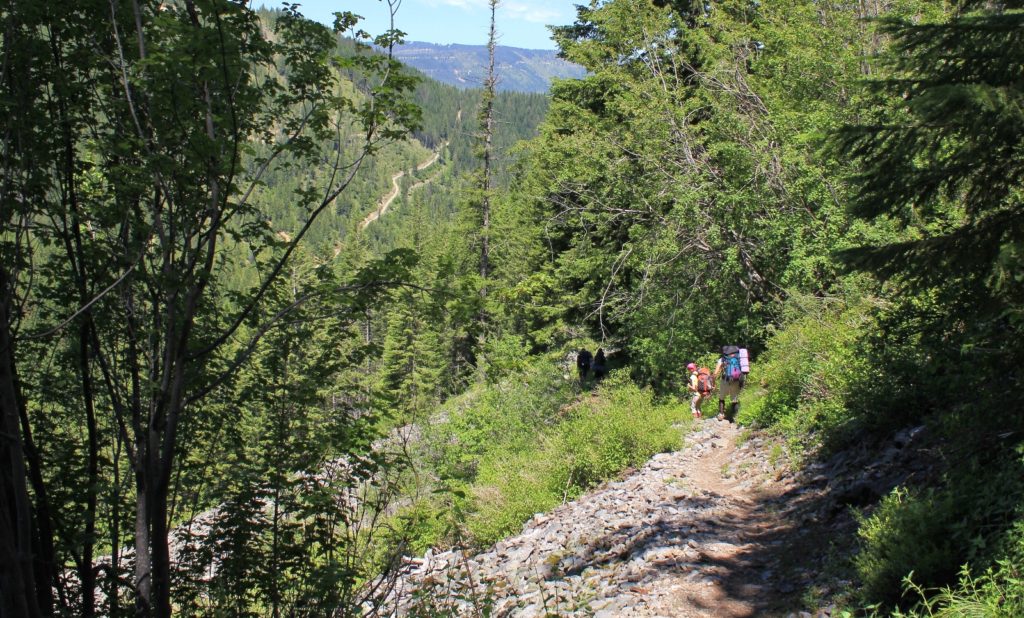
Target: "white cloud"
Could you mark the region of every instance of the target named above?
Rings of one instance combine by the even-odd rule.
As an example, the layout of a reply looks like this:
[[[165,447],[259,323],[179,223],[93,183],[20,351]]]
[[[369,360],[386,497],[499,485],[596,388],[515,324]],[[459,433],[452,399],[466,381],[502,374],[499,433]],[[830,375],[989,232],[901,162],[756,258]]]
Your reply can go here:
[[[563,12],[540,3],[526,2],[511,2],[499,4],[499,10],[502,10],[512,18],[525,21],[544,24],[557,23],[563,20]]]
[[[443,6],[459,8],[466,10],[484,8],[488,6],[487,0],[425,0],[423,4],[433,7]]]
[[[544,0],[521,0],[507,1],[501,0],[498,7],[499,14],[503,14],[512,19],[535,23],[555,23],[565,19],[564,11],[548,6],[548,2]],[[487,9],[489,5],[488,0],[422,0],[423,5],[433,7],[452,7],[464,10],[472,10]]]

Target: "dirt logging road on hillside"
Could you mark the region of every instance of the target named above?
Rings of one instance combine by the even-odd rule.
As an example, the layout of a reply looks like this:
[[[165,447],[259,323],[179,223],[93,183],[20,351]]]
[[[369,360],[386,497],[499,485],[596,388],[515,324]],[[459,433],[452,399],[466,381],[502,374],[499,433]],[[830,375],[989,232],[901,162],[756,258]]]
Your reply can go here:
[[[386,212],[391,203],[396,199],[400,192],[399,180],[405,176],[405,170],[395,173],[392,177],[392,190],[379,201],[377,208],[359,223],[359,229],[363,230],[371,223],[375,221]],[[440,145],[430,158],[416,166],[415,171],[421,171],[432,165],[439,160],[440,154],[449,142],[447,141]],[[433,180],[433,178],[421,181],[410,187],[411,191]]]
[[[391,179],[392,187],[391,191],[380,200],[377,207],[359,223],[359,231],[363,230],[371,223],[383,215],[400,192],[399,180],[405,176],[405,171],[403,170],[394,174]],[[431,157],[416,166],[415,171],[421,171],[434,164],[439,160],[441,152],[450,144],[450,140],[446,140],[435,150]],[[412,185],[409,189],[410,192],[434,180],[435,176]],[[460,125],[462,118],[462,110],[458,109],[456,114],[455,123],[456,130]]]
[[[491,607],[494,616],[679,617],[832,616],[833,610],[824,599],[848,583],[824,570],[830,552],[850,552],[855,529],[849,497],[867,483],[880,487],[898,482],[881,467],[870,465],[867,453],[847,453],[834,460],[812,464],[797,474],[780,460],[781,450],[770,439],[727,422],[710,419],[696,423],[681,451],[656,455],[641,468],[528,521],[519,535],[500,541],[487,551],[476,555],[457,550],[432,552],[410,561],[380,615],[421,615],[426,608],[444,615],[479,615],[482,607]],[[886,451],[890,469],[899,470],[912,437]]]

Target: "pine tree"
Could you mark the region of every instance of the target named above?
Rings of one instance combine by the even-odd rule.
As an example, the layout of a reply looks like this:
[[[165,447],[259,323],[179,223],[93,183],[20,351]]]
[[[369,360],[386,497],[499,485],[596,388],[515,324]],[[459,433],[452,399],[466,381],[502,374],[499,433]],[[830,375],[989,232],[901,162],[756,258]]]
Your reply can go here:
[[[1018,1],[995,3],[967,0],[947,19],[921,22],[913,18],[883,20],[883,32],[892,38],[892,50],[881,62],[882,74],[869,83],[877,111],[841,132],[836,141],[838,151],[852,157],[860,170],[851,178],[856,189],[854,211],[863,218],[889,217],[908,229],[905,240],[866,246],[846,253],[853,264],[924,286],[943,285],[954,279],[969,285],[977,301],[1001,299],[997,313],[1008,308],[1018,314],[1024,295],[1019,275],[1024,259],[1024,200],[1020,188],[1024,179],[1024,112],[1024,4]]]
[[[403,290],[398,295],[398,299],[388,317],[387,333],[384,342],[381,362],[383,389],[387,400],[393,409],[402,413],[401,422],[408,422],[424,418],[439,400],[443,354],[437,323],[427,318],[429,307],[425,307],[418,294],[410,290]]]
[[[631,350],[634,367],[653,378],[684,356],[740,339],[755,347],[764,334],[762,325],[777,312],[790,286],[821,294],[831,293],[837,279],[828,251],[844,230],[845,220],[828,167],[813,157],[820,135],[850,112],[847,92],[858,70],[859,35],[853,6],[795,1],[777,3],[723,2],[701,3],[618,0],[577,8],[577,23],[553,29],[563,56],[588,68],[587,78],[556,83],[548,118],[530,147],[528,163],[516,191],[525,211],[536,207],[535,220],[553,260],[532,274],[529,297],[561,296],[563,329],[583,331]]]

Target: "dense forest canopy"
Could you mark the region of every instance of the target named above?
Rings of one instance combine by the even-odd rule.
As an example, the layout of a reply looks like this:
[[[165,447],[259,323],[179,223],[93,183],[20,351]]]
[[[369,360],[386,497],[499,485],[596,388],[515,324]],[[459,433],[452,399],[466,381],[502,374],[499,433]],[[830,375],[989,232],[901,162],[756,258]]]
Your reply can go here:
[[[98,615],[360,615],[385,599],[402,557],[429,547],[491,544],[541,512],[675,444],[672,426],[687,360],[712,360],[723,343],[747,345],[756,367],[738,420],[783,437],[797,462],[913,424],[931,427],[946,466],[918,487],[899,488],[863,517],[844,601],[852,607],[924,612],[976,601],[1001,616],[1024,612],[1021,359],[1024,12],[1021,2],[881,2],[596,0],[578,7],[575,23],[552,28],[562,56],[588,70],[544,95],[457,89],[425,79],[390,58],[401,30],[369,36],[351,13],[338,13],[334,31],[303,18],[296,7],[261,13],[239,0],[11,2],[0,7],[0,103],[4,112],[0,224],[0,610],[3,616]],[[613,374],[586,399],[567,374],[567,352],[583,347],[607,349]],[[363,224],[394,186],[397,192],[387,214]],[[924,596],[907,595],[909,574]]]

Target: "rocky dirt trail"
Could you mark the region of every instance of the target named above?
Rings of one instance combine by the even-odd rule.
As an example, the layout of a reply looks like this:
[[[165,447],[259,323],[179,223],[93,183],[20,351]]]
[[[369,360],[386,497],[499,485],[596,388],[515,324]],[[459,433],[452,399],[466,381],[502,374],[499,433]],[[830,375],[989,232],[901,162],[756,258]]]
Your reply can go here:
[[[727,422],[709,419],[697,422],[682,451],[657,455],[641,468],[525,523],[522,532],[475,556],[450,549],[410,561],[382,615],[409,615],[427,606],[441,615],[648,617],[830,616],[833,610],[822,600],[849,583],[824,570],[831,552],[849,552],[853,532],[852,508],[863,507],[915,471],[912,443],[920,428],[902,432],[893,444],[847,452],[796,473],[779,460],[781,450],[768,439]]]

